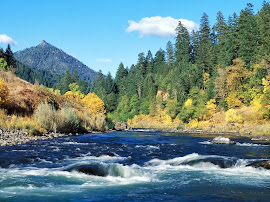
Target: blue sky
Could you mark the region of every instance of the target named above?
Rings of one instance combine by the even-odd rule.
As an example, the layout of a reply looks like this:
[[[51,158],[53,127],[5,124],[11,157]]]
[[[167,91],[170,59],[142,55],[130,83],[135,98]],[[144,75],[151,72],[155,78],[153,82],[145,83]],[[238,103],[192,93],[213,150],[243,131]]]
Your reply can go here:
[[[140,52],[146,53],[151,49],[153,56],[160,48],[165,49],[166,45],[169,40],[174,44],[174,36],[171,30],[179,19],[183,19],[188,27],[197,29],[203,12],[208,14],[211,25],[215,24],[216,12],[221,11],[226,18],[234,12],[239,14],[241,10],[245,8],[247,3],[253,3],[255,13],[261,8],[263,0],[143,0],[53,0],[1,0],[1,14],[2,18],[0,28],[0,47],[6,48],[6,43],[11,43],[13,52],[37,45],[43,40],[61,49],[67,53],[77,58],[91,68],[97,71],[101,69],[105,75],[109,71],[114,75],[121,61],[126,66],[137,63],[137,57]]]

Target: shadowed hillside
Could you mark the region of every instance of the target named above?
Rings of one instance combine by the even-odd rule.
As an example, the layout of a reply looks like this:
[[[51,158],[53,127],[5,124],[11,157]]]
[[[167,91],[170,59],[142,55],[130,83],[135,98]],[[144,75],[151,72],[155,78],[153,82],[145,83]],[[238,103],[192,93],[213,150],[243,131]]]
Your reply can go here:
[[[43,69],[52,71],[59,74],[63,74],[68,68],[73,75],[77,70],[80,79],[91,83],[92,79],[97,77],[97,73],[91,69],[75,58],[67,54],[63,51],[50,44],[43,40],[40,44],[34,47],[28,48],[22,51],[19,51],[14,54],[15,58],[24,64],[25,64],[37,69]]]

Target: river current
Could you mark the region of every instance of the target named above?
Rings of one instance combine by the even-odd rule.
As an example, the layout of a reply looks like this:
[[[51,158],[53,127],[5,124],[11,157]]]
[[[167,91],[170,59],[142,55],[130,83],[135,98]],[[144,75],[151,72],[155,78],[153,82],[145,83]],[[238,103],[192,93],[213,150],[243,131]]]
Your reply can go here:
[[[262,168],[254,168],[247,165],[255,161],[270,159],[270,143],[253,142],[246,138],[230,137],[233,141],[237,141],[236,145],[221,145],[211,144],[210,141],[215,135],[184,134],[178,133],[164,133],[153,130],[145,131],[114,132],[105,134],[91,134],[69,137],[64,137],[34,142],[16,146],[0,147],[0,201],[188,201],[223,200],[245,201],[252,200],[269,201],[270,195],[270,171]]]

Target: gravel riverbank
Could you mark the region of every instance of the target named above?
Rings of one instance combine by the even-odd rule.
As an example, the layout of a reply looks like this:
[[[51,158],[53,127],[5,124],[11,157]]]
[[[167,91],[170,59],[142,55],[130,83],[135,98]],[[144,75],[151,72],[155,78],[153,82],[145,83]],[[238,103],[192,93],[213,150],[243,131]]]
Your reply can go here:
[[[11,131],[5,130],[0,128],[0,146],[9,146],[14,145],[21,144],[32,141],[48,139],[57,138],[55,137],[70,136],[74,134],[67,134],[55,133],[51,133],[45,134],[41,136],[29,136],[27,132],[19,131],[21,130]]]

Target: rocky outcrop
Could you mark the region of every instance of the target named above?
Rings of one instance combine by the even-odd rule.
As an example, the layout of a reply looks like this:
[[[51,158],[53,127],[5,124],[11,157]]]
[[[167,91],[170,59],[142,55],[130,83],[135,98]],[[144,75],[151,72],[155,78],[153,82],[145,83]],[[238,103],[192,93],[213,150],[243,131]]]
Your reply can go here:
[[[218,136],[219,137],[215,137],[211,142],[211,143],[216,144],[236,144],[236,142],[230,140],[229,138]]]
[[[246,166],[251,166],[257,168],[262,168],[270,170],[270,160],[262,160],[264,161],[260,161],[254,162]]]
[[[131,130],[132,128],[125,122],[116,122],[115,125],[115,129],[118,130]]]

